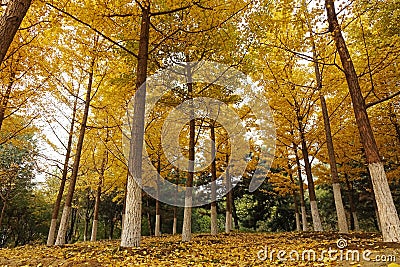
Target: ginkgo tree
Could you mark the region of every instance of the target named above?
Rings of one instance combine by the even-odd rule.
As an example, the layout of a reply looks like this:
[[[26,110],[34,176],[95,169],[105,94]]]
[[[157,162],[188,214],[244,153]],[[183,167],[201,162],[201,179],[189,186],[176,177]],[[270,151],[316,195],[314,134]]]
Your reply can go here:
[[[334,2],[330,0],[326,0],[325,4],[328,17],[329,29],[333,36],[341,61],[348,85],[350,94],[352,98],[353,107],[362,142],[367,160],[378,208],[379,218],[381,225],[383,237],[384,241],[393,241],[395,242],[400,240],[400,223],[390,190],[383,164],[380,157],[379,152],[372,130],[366,109],[365,102],[361,91],[360,86],[355,68],[341,30],[337,17]]]

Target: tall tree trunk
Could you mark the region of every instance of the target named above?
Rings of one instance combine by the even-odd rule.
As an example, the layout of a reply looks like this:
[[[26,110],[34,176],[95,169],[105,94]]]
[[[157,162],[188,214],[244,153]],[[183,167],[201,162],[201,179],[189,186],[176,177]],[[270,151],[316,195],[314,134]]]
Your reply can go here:
[[[232,216],[234,220],[235,229],[240,231],[239,220],[236,210],[236,206],[234,201],[233,194],[232,195],[232,203],[231,201],[232,209]]]
[[[177,230],[177,208],[175,205],[173,208],[173,223],[172,234],[175,235]]]
[[[325,99],[320,91],[320,98],[325,128],[326,139],[328,151],[332,181],[334,199],[336,210],[338,222],[338,227],[339,233],[348,233],[348,228],[346,216],[344,206],[342,201],[342,197],[340,183],[338,176],[338,174],[335,155],[334,152],[333,142],[331,132],[329,117],[326,104]]]
[[[12,0],[8,2],[6,9],[0,19],[0,65],[1,65],[12,42],[16,33],[22,22],[31,4],[32,0]]]
[[[319,68],[318,57],[314,36],[311,24],[309,20],[309,15],[306,11],[306,21],[309,29],[314,63],[315,75],[317,83],[317,89],[319,93],[324,123],[326,139],[332,182],[334,198],[335,205],[337,216],[339,233],[348,233],[348,229],[346,216],[345,211],[342,200],[341,190],[339,181],[333,144],[330,125],[329,116],[324,96],[322,92],[322,76]],[[308,4],[304,1],[305,8]]]
[[[297,168],[297,174],[299,182],[300,194],[300,206],[302,218],[302,230],[304,231],[308,231],[308,226],[306,210],[305,204],[304,193],[304,185],[302,176],[300,160],[298,154],[297,145],[293,143],[293,147],[295,155],[296,162]]]
[[[68,224],[68,220],[71,210],[72,203],[79,167],[81,155],[84,139],[87,121],[89,113],[90,104],[94,70],[95,60],[93,59],[91,63],[88,84],[85,100],[85,106],[77,144],[76,153],[74,160],[72,174],[71,174],[69,187],[65,202],[63,211],[57,236],[56,240],[55,245],[64,245],[66,242],[65,238]]]
[[[151,217],[150,212],[149,197],[151,196],[147,195],[146,201],[147,213],[147,221],[149,233],[149,236],[152,236],[152,228]]]
[[[308,231],[307,213],[305,204],[304,191],[304,186],[303,179],[301,173],[301,167],[299,157],[297,151],[297,146],[295,151],[296,157],[297,170],[299,179],[300,197],[300,206],[302,218],[302,230],[304,231]]]
[[[327,12],[329,26],[329,30],[332,34],[339,54],[352,100],[353,108],[362,143],[365,153],[371,177],[373,188],[378,209],[379,219],[383,236],[383,240],[387,242],[400,242],[400,222],[387,179],[383,164],[381,160],[376,142],[372,130],[366,109],[365,103],[358,80],[357,74],[352,61],[339,24],[337,18],[334,2],[333,0],[326,0],[325,5]]]
[[[133,115],[130,145],[130,150],[128,166],[130,174],[128,178],[127,185],[126,210],[125,211],[124,225],[121,236],[121,247],[139,247],[141,240],[141,217],[142,195],[141,189],[142,173],[142,152],[143,148],[146,92],[145,83],[147,76],[148,50],[149,40],[150,16],[150,2],[146,1],[142,9],[142,13],[140,35],[137,68],[136,93],[134,99],[134,111]],[[144,87],[139,90],[143,83]]]
[[[52,215],[51,222],[49,230],[47,242],[47,246],[52,246],[55,242],[55,235],[57,223],[57,220],[65,187],[67,177],[68,173],[68,169],[69,161],[71,153],[74,129],[75,125],[75,121],[76,115],[79,90],[78,91],[74,101],[71,122],[70,126],[66,153],[64,161],[61,181],[55,204],[54,205]]]
[[[293,188],[292,192],[294,204],[295,216],[296,227],[296,231],[301,231],[301,227],[299,210],[298,203],[298,194],[296,190],[294,189]],[[291,181],[295,186],[295,181],[291,172],[291,167],[288,161],[288,168],[289,176]]]
[[[95,241],[97,240],[98,221],[99,213],[99,208],[101,195],[102,187],[101,182],[102,184],[102,177],[101,179],[100,177],[101,181],[97,189],[96,194],[95,200],[94,213],[92,226],[91,237],[90,241],[94,242]]]
[[[195,147],[195,125],[194,112],[192,107],[191,109],[191,116],[189,124],[189,159],[187,176],[186,183],[185,202],[183,223],[182,234],[182,241],[191,241],[191,228],[192,206],[192,190],[194,174]],[[187,56],[187,65],[186,69],[187,73],[186,73],[188,81],[187,85],[188,89],[188,97],[192,106],[193,93],[193,89],[191,68],[190,63],[189,56]]]
[[[66,243],[72,243],[73,241],[75,227],[76,223],[77,216],[77,210],[76,208],[72,208],[71,211],[71,222],[69,230],[66,235]]]
[[[99,213],[99,209],[101,198],[102,191],[102,187],[104,182],[104,177],[106,169],[108,162],[108,151],[107,147],[105,147],[100,168],[100,169],[95,168],[97,169],[96,170],[99,175],[98,187],[97,188],[95,200],[94,215],[93,222],[92,226],[91,239],[92,242],[97,240],[98,221]],[[107,127],[104,143],[107,144],[109,140],[109,130]]]
[[[346,183],[348,191],[348,196],[350,208],[350,225],[351,225],[350,229],[355,231],[359,231],[360,230],[359,228],[358,217],[356,211],[356,207],[354,201],[354,190],[352,184],[349,179],[347,174],[345,174]]]
[[[226,158],[226,162],[227,166],[226,171],[226,187],[229,191],[226,196],[226,210],[225,227],[225,231],[226,233],[230,233],[232,229],[232,199],[233,187],[231,190],[231,180],[230,176],[228,162],[229,164],[229,156],[227,153]]]
[[[317,206],[317,202],[313,178],[311,170],[311,165],[309,160],[308,147],[306,143],[304,132],[304,128],[303,126],[300,118],[298,118],[300,138],[301,138],[301,149],[302,151],[305,168],[308,184],[308,188],[311,210],[311,214],[313,222],[313,225],[314,231],[323,231],[318,208]]]
[[[160,203],[158,199],[160,194],[160,191],[159,176],[161,173],[161,157],[162,156],[158,155],[157,168],[156,186],[157,186],[156,190],[157,194],[156,201],[156,207],[155,214],[156,212],[155,231],[155,236],[159,236],[161,235],[160,226],[161,228]]]
[[[217,210],[216,193],[216,186],[215,181],[217,180],[216,161],[216,147],[215,128],[214,123],[213,121],[210,125],[210,137],[212,142],[211,143],[211,155],[212,159],[211,168],[211,200],[212,198],[211,207],[211,235],[216,235],[218,232]]]
[[[332,137],[329,116],[326,103],[324,96],[322,92],[322,77],[320,72],[318,60],[318,56],[316,50],[316,46],[314,41],[313,34],[311,33],[312,39],[311,37],[315,73],[317,84],[317,89],[319,93],[324,124],[326,140],[327,148],[328,152],[331,175],[335,206],[337,215],[339,233],[348,233],[348,228],[344,205],[343,206],[341,191],[337,168],[335,155]],[[311,26],[309,31],[311,32]]]
[[[298,195],[296,191],[294,189],[293,191],[293,197],[295,213],[296,230],[297,231],[301,231],[300,214],[299,215],[298,199]]]
[[[99,182],[96,193],[96,197],[94,205],[93,222],[92,229],[92,233],[90,239],[90,241],[96,241],[97,239],[97,228],[99,221],[99,212],[101,192],[104,181],[104,174],[105,174],[108,161],[108,151],[106,146],[104,152],[101,162],[100,170],[97,170],[97,171],[99,175]],[[109,130],[107,127],[106,136],[104,142],[107,144],[109,140]]]
[[[173,209],[173,226],[172,233],[174,236],[177,232],[177,215],[178,209],[177,211],[177,206],[174,206]],[[177,166],[176,180],[176,184],[179,185],[180,176],[179,171],[179,166]],[[174,194],[175,202],[177,201],[178,187],[175,188]]]
[[[296,231],[301,231],[301,226],[299,210],[298,199],[298,194],[295,188],[294,188],[290,191],[292,191],[294,205],[295,217],[296,227]],[[291,166],[289,158],[287,158],[287,164],[288,172],[287,170],[291,183],[294,185],[296,185],[296,183],[293,177],[292,170],[292,166]]]
[[[89,225],[91,216],[90,211],[91,210],[90,203],[91,203],[90,196],[90,190],[88,187],[86,197],[86,205],[84,222],[84,231],[83,238],[85,242],[88,240]]]
[[[156,201],[156,213],[155,224],[155,228],[154,235],[157,236],[161,236],[161,229],[160,231],[161,224],[160,207],[159,208],[160,204],[157,198]]]

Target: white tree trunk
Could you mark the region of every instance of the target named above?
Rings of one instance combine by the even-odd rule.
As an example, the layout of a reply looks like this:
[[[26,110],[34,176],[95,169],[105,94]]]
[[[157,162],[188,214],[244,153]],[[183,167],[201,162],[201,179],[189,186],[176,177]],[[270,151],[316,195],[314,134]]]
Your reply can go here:
[[[89,239],[93,242],[97,240],[97,234],[98,224],[98,220],[93,220],[92,229],[91,235],[91,239]]]
[[[173,222],[173,227],[172,234],[175,235],[176,234],[177,224],[177,219],[178,218],[174,217]]]
[[[396,208],[394,204],[384,168],[383,163],[369,163],[368,166],[372,179],[373,187],[377,206],[379,215],[379,220],[384,242],[400,242],[400,223]]]
[[[47,246],[51,246],[54,245],[55,235],[57,223],[57,219],[53,219],[52,218],[51,223],[49,230],[49,233],[47,241]]]
[[[359,225],[357,214],[358,213],[354,212],[352,213],[354,224],[354,229],[355,231],[359,231],[360,230]]]
[[[342,200],[340,184],[338,183],[334,183],[333,186],[334,199],[336,208],[338,223],[339,233],[348,233],[347,219]]]
[[[70,215],[71,209],[72,208],[68,206],[64,206],[62,215],[59,228],[55,245],[60,246],[64,245],[66,242],[65,237],[65,233],[67,233],[68,227],[68,219]]]
[[[323,231],[323,230],[322,226],[316,201],[310,201],[311,211],[312,218],[313,222],[314,231]]]
[[[159,236],[161,235],[160,228],[160,215],[158,215],[160,214],[156,215],[155,230],[155,236]]]
[[[88,219],[85,219],[84,229],[83,240],[85,243],[87,240],[87,234],[88,228],[87,230],[88,226],[88,223],[85,221]]]
[[[216,235],[218,233],[218,229],[217,214],[217,207],[215,205],[211,205],[211,233],[212,235]]]
[[[230,233],[230,232],[232,228],[232,214],[228,211],[226,211],[225,229],[225,233]]]
[[[190,241],[191,239],[191,227],[192,207],[192,192],[191,188],[187,188],[186,190],[185,199],[184,216],[183,220],[182,237],[182,241]]]
[[[301,206],[302,220],[302,227],[303,231],[308,231],[308,224],[307,219],[306,210],[305,206]]]
[[[121,235],[121,247],[139,247],[141,239],[141,223],[142,201],[142,191],[141,187],[142,177],[142,155],[144,139],[145,119],[146,86],[142,84],[146,83],[147,73],[148,49],[149,39],[150,17],[150,1],[146,1],[146,5],[142,7],[138,57],[136,73],[136,91],[133,104],[133,112],[129,155],[128,164],[129,174],[127,180],[127,190],[126,195],[124,225]]]
[[[142,193],[141,188],[133,177],[129,175],[128,181],[127,188],[126,209],[121,237],[121,247],[139,247],[141,239],[141,214],[142,200],[141,195]]]
[[[300,215],[298,212],[295,212],[296,226],[296,231],[301,231]]]

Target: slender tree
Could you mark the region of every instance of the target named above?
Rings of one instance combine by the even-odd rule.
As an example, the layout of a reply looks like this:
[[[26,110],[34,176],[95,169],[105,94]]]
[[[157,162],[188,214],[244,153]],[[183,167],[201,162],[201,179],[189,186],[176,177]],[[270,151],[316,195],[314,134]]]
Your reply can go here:
[[[229,156],[227,152],[226,156],[226,160],[225,158],[227,168],[226,169],[226,175],[225,177],[226,187],[229,191],[226,196],[226,210],[225,227],[225,231],[226,233],[230,233],[232,229],[232,209],[233,191],[233,187],[230,191],[229,189],[231,188],[231,178],[229,172],[229,165],[228,167],[229,161]]]
[[[68,228],[68,221],[71,211],[72,203],[75,190],[75,187],[78,175],[79,168],[82,151],[86,128],[87,120],[88,120],[92,89],[93,85],[93,75],[94,71],[95,59],[93,58],[90,66],[88,83],[86,93],[85,100],[85,104],[83,116],[81,124],[76,150],[70,182],[66,198],[62,215],[58,232],[55,244],[59,246],[65,245],[66,241],[66,235]]]
[[[96,171],[99,176],[98,184],[96,192],[94,210],[93,215],[93,219],[91,237],[90,241],[96,241],[97,239],[98,222],[99,218],[99,208],[101,199],[102,189],[104,181],[104,177],[108,161],[109,155],[108,156],[109,153],[107,148],[105,148],[103,154],[101,164],[99,169],[95,166]],[[105,143],[106,145],[109,140],[109,130],[107,127],[106,132]]]
[[[156,180],[156,194],[157,196],[156,201],[156,205],[155,214],[156,212],[155,230],[154,232],[155,236],[160,236],[161,234],[161,221],[160,206],[160,202],[158,199],[158,198],[160,194],[160,183],[158,175],[161,175],[161,156],[162,155],[158,154],[157,163],[157,175],[158,173]]]
[[[338,229],[340,233],[348,233],[347,220],[344,207],[342,200],[341,190],[336,163],[336,161],[333,143],[331,129],[329,116],[325,99],[322,90],[323,83],[322,82],[322,76],[320,68],[319,60],[316,47],[316,43],[309,17],[309,13],[305,11],[306,23],[309,29],[310,34],[310,38],[313,56],[315,79],[316,77],[316,84],[320,99],[324,125],[330,167],[334,197],[335,206],[337,215],[338,225]],[[307,5],[304,1],[305,8],[307,9]]]
[[[299,183],[300,193],[300,206],[302,218],[302,229],[303,231],[307,231],[308,230],[308,226],[306,210],[305,204],[304,193],[304,185],[302,175],[300,160],[298,153],[297,145],[293,143],[293,146],[295,157],[297,168],[297,174]]]
[[[191,108],[191,116],[189,124],[189,154],[188,161],[189,159],[188,168],[186,183],[185,202],[183,223],[182,234],[182,241],[191,241],[191,229],[192,207],[192,190],[194,175],[195,146],[195,125],[194,112]],[[193,93],[192,71],[190,63],[189,56],[187,56],[186,74],[187,80],[188,98],[192,106]]]
[[[177,206],[174,206],[173,209],[173,226],[172,233],[174,236],[177,232],[177,215],[178,209],[177,211]],[[176,182],[178,185],[180,178],[179,165],[178,167],[177,165],[176,172]],[[174,191],[175,197],[174,195],[175,199],[176,200],[178,192],[178,188],[176,186],[176,190]]]
[[[215,132],[215,121],[210,122],[210,127],[211,149],[211,156],[212,160],[211,165],[211,201],[212,199],[211,206],[211,234],[215,236],[218,232],[217,212],[216,191],[216,186],[215,182],[217,179],[216,155],[216,143]]]
[[[305,128],[302,121],[303,119],[300,114],[300,110],[298,106],[296,108],[296,113],[298,124],[298,128],[300,136],[301,145],[301,149],[303,156],[304,163],[306,175],[308,183],[308,189],[311,209],[311,213],[313,222],[314,231],[321,231],[323,230],[321,221],[317,204],[314,182],[312,174],[311,165],[309,157],[308,146],[306,140],[305,134],[304,132]]]
[[[338,228],[340,233],[348,233],[347,220],[342,199],[341,189],[338,174],[336,162],[336,158],[334,152],[333,142],[332,137],[328,112],[326,104],[325,99],[322,93],[320,91],[320,99],[322,112],[323,114],[327,146],[331,173],[332,179],[332,184],[334,196],[334,200],[335,204],[338,221]]]
[[[66,153],[64,161],[62,174],[61,181],[58,192],[55,204],[54,204],[49,232],[47,241],[47,245],[50,246],[54,245],[55,239],[55,235],[57,223],[58,216],[64,191],[68,173],[69,165],[69,160],[71,155],[72,145],[75,123],[77,107],[78,98],[79,90],[75,97],[73,107],[70,127],[68,135],[68,141],[66,149]]]
[[[298,194],[295,188],[291,189],[293,197],[295,213],[296,229],[297,231],[301,231],[301,226],[299,210],[298,203]],[[295,181],[293,177],[292,171],[292,167],[288,158],[288,172],[290,180],[291,181],[293,185],[295,185]]]

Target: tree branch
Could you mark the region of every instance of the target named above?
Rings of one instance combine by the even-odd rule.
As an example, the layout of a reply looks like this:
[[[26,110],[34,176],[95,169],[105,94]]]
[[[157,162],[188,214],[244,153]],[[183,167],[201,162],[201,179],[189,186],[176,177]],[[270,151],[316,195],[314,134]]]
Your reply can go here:
[[[129,13],[127,14],[115,14],[105,15],[103,16],[109,18],[118,17],[122,18],[129,17],[136,15],[137,14]]]
[[[400,95],[400,91],[397,92],[384,98],[376,100],[376,101],[366,104],[366,108],[368,108],[381,103],[389,100],[399,95]]]
[[[33,24],[29,26],[22,28],[22,27],[18,29],[20,31],[27,30],[36,26],[43,23],[49,23],[52,21],[46,20],[42,21],[40,21]]]
[[[66,15],[76,21],[86,26],[104,38],[110,42],[114,44],[136,58],[138,58],[138,56],[136,54],[117,42],[117,41],[112,40],[112,39],[101,32],[89,24],[83,21],[71,14],[57,7],[50,3],[46,3],[46,4],[60,12]]]
[[[182,7],[170,10],[165,11],[155,12],[154,13],[152,12],[151,11],[150,16],[155,16],[171,14],[177,12],[187,9],[193,6],[192,5],[191,3],[190,5],[189,5]]]

